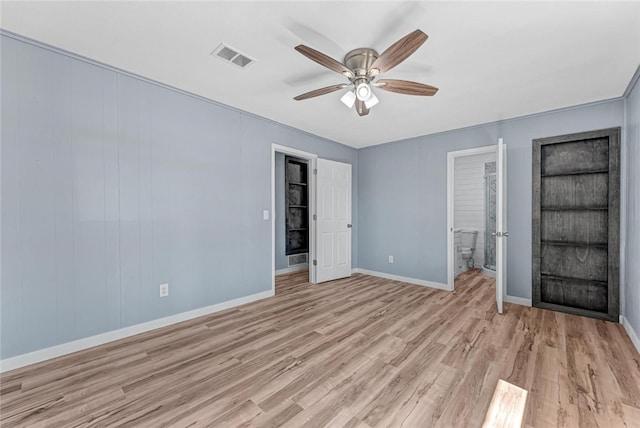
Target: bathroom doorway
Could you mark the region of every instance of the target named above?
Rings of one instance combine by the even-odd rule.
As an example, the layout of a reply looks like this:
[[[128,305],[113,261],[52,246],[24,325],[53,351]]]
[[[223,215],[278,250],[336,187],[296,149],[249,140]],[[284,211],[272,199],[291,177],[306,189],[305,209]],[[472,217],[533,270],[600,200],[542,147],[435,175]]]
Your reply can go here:
[[[496,261],[496,206],[497,198],[496,177],[497,145],[489,146],[448,153],[448,285],[452,291],[455,287],[455,280],[459,275],[474,269],[486,276],[495,277]]]

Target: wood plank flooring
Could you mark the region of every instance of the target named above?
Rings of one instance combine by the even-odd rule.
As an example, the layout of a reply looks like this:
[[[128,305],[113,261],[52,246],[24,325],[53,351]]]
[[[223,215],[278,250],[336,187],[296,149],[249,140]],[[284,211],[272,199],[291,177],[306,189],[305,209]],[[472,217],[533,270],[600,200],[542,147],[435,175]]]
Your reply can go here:
[[[148,426],[285,427],[433,427],[481,426],[499,378],[528,391],[523,424],[528,427],[640,427],[640,356],[619,324],[538,309],[506,304],[504,316],[495,312],[494,281],[474,270],[460,276],[453,293],[362,275],[315,286],[307,284],[307,271],[277,277],[277,296],[3,374],[0,378],[0,424],[4,427]]]

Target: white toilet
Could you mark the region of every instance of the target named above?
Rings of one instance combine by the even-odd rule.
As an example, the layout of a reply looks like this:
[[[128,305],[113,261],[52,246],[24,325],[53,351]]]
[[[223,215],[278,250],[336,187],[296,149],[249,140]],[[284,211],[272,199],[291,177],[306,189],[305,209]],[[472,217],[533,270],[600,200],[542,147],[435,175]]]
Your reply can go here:
[[[463,266],[468,268],[475,267],[475,263],[473,259],[474,252],[476,247],[476,243],[478,234],[478,230],[474,229],[469,229],[463,228],[461,231],[461,254],[462,258]]]

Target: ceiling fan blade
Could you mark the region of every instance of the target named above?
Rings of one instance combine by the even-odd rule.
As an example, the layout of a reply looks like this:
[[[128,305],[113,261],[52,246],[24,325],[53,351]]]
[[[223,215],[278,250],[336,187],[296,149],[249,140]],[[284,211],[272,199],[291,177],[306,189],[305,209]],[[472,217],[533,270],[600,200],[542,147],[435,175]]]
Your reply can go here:
[[[343,64],[324,54],[318,51],[303,45],[299,45],[294,48],[296,50],[310,59],[327,68],[336,72],[344,75],[350,79],[354,77],[354,73]]]
[[[436,94],[438,90],[438,88],[428,85],[416,82],[410,81],[390,79],[382,79],[375,82],[374,85],[380,89],[393,92],[410,95],[428,96],[432,96]]]
[[[305,86],[311,86],[315,82],[320,81],[327,76],[326,70],[322,69],[318,69],[312,73],[301,73],[286,79],[283,79],[283,83],[294,88],[299,88]]]
[[[368,71],[368,76],[376,76],[389,70],[402,62],[412,54],[427,40],[428,36],[420,30],[416,30],[397,41],[387,49],[373,62]]]
[[[333,92],[344,88],[348,86],[348,84],[337,84],[339,85],[334,85],[314,90],[294,97],[294,100],[302,100],[315,97]]]
[[[420,21],[425,15],[425,6],[419,2],[410,1],[412,2],[400,2],[385,13],[384,22],[377,26],[375,30],[376,37],[370,41],[369,46],[382,46],[386,44],[388,40],[386,35],[397,33],[407,27],[411,22],[415,22],[417,17]]]
[[[357,99],[355,104],[356,110],[359,116],[363,116],[368,115],[369,112],[369,108],[367,108],[364,102],[358,99]]]
[[[320,32],[290,17],[285,17],[283,20],[283,26],[294,35],[303,43],[308,43],[326,52],[344,52],[345,50],[340,46],[336,42]]]

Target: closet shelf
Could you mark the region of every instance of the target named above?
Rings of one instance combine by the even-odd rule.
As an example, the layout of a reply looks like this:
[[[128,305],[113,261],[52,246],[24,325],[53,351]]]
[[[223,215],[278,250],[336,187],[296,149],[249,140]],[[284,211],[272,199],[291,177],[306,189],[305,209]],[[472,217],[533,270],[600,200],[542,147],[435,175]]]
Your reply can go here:
[[[540,207],[541,211],[607,211],[609,207],[570,207],[572,208],[564,207]]]
[[[562,280],[567,280],[571,281],[582,282],[598,285],[605,287],[609,287],[607,281],[589,280],[589,279],[570,277],[548,274],[540,273],[541,279]]]
[[[589,170],[577,171],[562,173],[560,173],[540,174],[540,177],[544,178],[545,177],[569,176],[574,175],[596,174],[608,173],[610,171],[607,169],[602,169],[598,170]]]
[[[560,241],[546,240],[542,240],[539,242],[543,245],[568,246],[573,246],[590,247],[601,248],[608,249],[608,243],[590,243],[570,241]]]
[[[285,156],[285,230],[286,234],[285,253],[287,255],[307,253],[309,249],[309,189],[307,186],[309,182],[309,166],[306,160],[301,159],[289,156]]]
[[[294,255],[308,253],[308,250],[306,249],[293,249],[295,250],[290,250],[292,251],[288,254],[286,255]]]

